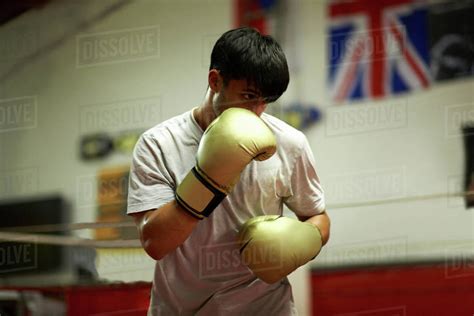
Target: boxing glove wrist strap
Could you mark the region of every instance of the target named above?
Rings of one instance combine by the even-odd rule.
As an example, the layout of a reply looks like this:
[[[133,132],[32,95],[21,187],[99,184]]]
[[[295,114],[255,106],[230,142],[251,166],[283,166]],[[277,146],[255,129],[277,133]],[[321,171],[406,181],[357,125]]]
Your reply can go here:
[[[197,165],[189,172],[178,187],[175,196],[177,203],[192,216],[201,220],[209,216],[212,212],[222,201],[227,195],[227,193],[221,189],[201,172]]]

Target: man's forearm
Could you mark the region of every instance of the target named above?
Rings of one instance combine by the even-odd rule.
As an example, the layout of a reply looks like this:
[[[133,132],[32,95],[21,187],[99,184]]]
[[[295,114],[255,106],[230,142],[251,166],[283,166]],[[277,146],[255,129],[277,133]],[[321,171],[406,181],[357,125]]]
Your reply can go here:
[[[181,245],[189,236],[199,221],[199,220],[191,216],[186,212],[182,210],[175,200],[164,205],[159,209],[148,211],[139,216],[135,216],[135,218],[140,235],[141,242],[144,249],[150,256],[156,260],[160,259]]]
[[[326,212],[307,218],[302,218],[300,217],[299,219],[310,223],[316,226],[320,231],[323,245],[327,243],[329,239],[330,233],[330,221],[329,217]]]

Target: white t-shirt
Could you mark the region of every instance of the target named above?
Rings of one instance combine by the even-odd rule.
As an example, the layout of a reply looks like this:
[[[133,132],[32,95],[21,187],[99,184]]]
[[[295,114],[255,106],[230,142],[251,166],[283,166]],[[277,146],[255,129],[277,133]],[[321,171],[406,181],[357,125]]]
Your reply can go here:
[[[277,141],[277,152],[267,161],[253,161],[245,168],[232,192],[225,198],[209,217],[199,222],[187,240],[175,250],[156,262],[149,315],[296,315],[290,284],[286,278],[270,286],[260,280],[242,263],[236,238],[238,230],[246,220],[261,215],[282,214],[284,204],[298,216],[312,216],[325,211],[324,195],[316,172],[312,153],[304,134],[265,112],[261,117],[275,134]],[[159,208],[174,199],[175,189],[195,164],[197,150],[203,131],[193,117],[191,110],[157,125],[144,133],[135,146],[130,176],[127,214]]]

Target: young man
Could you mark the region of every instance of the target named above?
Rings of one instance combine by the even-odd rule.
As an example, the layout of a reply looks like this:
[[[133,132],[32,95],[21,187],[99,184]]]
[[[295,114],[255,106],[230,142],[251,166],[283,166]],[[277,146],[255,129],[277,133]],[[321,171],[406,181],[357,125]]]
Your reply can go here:
[[[156,262],[149,315],[295,315],[296,311],[287,274],[316,255],[329,238],[329,218],[325,212],[323,192],[315,169],[313,157],[305,135],[274,117],[263,113],[268,103],[277,100],[286,90],[289,80],[288,66],[283,51],[275,40],[248,27],[227,31],[217,41],[212,51],[208,82],[209,86],[204,100],[200,106],[157,125],[144,133],[135,146],[130,175],[128,213],[134,216],[144,249]],[[287,225],[286,218],[281,217],[284,204],[296,214],[300,221]],[[274,257],[279,267],[261,266],[259,260],[265,255]],[[265,245],[278,241],[277,253],[269,253],[257,240],[269,240]],[[306,260],[288,263],[283,258],[299,256],[305,251]],[[290,240],[296,243],[296,249],[288,249],[282,240]],[[240,253],[247,250],[248,259],[244,264]],[[255,259],[249,249],[261,256]]]

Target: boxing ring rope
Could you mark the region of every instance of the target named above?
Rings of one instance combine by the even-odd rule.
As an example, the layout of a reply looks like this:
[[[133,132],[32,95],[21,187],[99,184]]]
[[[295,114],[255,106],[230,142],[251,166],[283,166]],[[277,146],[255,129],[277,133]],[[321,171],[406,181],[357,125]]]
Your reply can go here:
[[[127,240],[99,240],[69,236],[64,236],[37,234],[33,233],[44,232],[70,231],[88,229],[112,228],[135,227],[135,222],[123,221],[121,222],[103,222],[99,223],[93,222],[52,225],[42,225],[15,227],[0,230],[0,240],[5,241],[28,242],[42,244],[62,245],[73,246],[85,246],[97,248],[141,248],[141,243],[139,239]],[[438,193],[423,195],[359,202],[333,204],[326,207],[330,210],[389,204],[437,199],[459,197],[474,197],[474,191],[466,191],[468,192],[446,193]]]
[[[474,191],[466,191],[468,192],[448,193],[438,193],[422,195],[405,197],[387,199],[368,201],[359,202],[341,203],[326,207],[329,209],[335,209],[352,208],[366,206],[371,206],[378,205],[399,203],[438,199],[446,198],[461,197],[474,197]]]
[[[76,246],[85,246],[97,248],[137,248],[142,246],[138,239],[132,240],[96,240],[76,237],[35,234],[14,233],[6,232],[0,232],[0,240],[5,240],[19,242],[27,242],[41,244]]]

